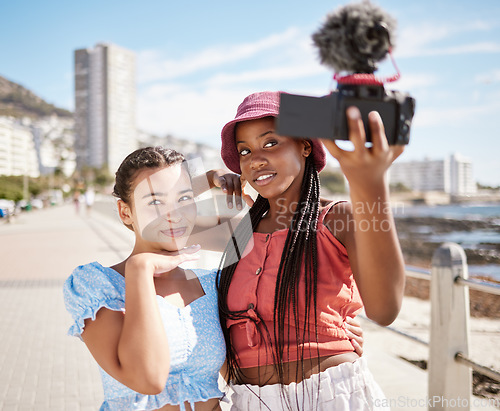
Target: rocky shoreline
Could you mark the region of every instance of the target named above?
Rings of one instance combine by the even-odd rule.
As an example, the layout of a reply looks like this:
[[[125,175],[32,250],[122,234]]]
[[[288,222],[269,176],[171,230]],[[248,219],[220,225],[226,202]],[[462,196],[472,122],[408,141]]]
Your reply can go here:
[[[396,217],[396,225],[400,242],[404,252],[407,264],[415,265],[424,263],[428,261],[430,267],[430,263],[433,254],[443,241],[433,241],[432,237],[456,232],[471,233],[479,231],[483,233],[497,234],[500,235],[500,226],[497,219],[473,220],[460,220],[444,218],[428,217]],[[467,257],[468,263],[477,265],[488,264],[500,264],[500,243],[490,242],[481,242],[471,247],[464,247]]]
[[[432,241],[431,237],[436,235],[457,232],[470,232],[479,231],[500,234],[500,227],[497,220],[490,219],[480,220],[459,220],[430,217],[396,217],[396,224],[399,238],[406,264],[427,269],[431,269],[431,260],[436,249],[441,245],[443,241]],[[500,296],[482,292],[470,290],[470,308],[472,317],[484,317],[500,319]],[[479,243],[471,247],[464,247],[468,264],[480,265],[487,264],[499,264],[500,272],[500,243]],[[425,280],[407,277],[405,295],[427,300],[430,292],[430,282]],[[484,276],[475,278],[490,282],[499,283],[500,282],[490,277]]]

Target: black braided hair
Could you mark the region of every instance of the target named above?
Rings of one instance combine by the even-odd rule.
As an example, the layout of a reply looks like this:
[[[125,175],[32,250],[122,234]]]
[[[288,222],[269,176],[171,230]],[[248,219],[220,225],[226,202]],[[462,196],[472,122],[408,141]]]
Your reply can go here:
[[[262,340],[270,344],[269,332],[274,332],[275,347],[266,347],[266,351],[271,352],[275,369],[282,388],[285,380],[284,359],[285,348],[289,354],[290,327],[286,326],[292,315],[295,328],[298,356],[301,367],[297,369],[296,381],[299,377],[304,380],[304,343],[299,350],[299,342],[305,342],[312,331],[317,343],[318,338],[317,327],[317,243],[316,232],[319,215],[320,191],[320,180],[312,156],[308,156],[306,162],[299,202],[293,216],[282,254],[277,276],[274,301],[274,329],[269,331],[257,311],[256,314],[260,321],[250,318],[245,311],[230,311],[227,304],[227,298],[230,284],[238,263],[239,258],[262,218],[269,209],[269,202],[259,195],[250,211],[251,226],[240,224],[235,230],[232,240],[224,252],[216,282],[219,295],[219,312],[221,324],[226,343],[228,377],[230,381],[237,381],[242,372],[232,347],[227,321],[242,319],[253,321]],[[304,294],[305,308],[303,315],[299,312],[299,284],[302,279],[306,288]],[[301,321],[305,324],[302,334],[299,326]],[[316,357],[319,363],[319,350],[316,348]],[[311,324],[311,311],[313,315],[313,324]],[[260,386],[266,382],[259,382]]]

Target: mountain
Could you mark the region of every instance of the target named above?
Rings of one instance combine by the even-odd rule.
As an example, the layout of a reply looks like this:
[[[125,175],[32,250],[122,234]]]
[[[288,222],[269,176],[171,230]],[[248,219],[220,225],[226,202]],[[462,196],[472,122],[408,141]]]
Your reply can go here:
[[[61,117],[70,117],[73,115],[70,111],[56,107],[52,104],[48,103],[26,88],[5,78],[0,75],[0,116],[26,117],[37,118],[47,116],[54,114]]]

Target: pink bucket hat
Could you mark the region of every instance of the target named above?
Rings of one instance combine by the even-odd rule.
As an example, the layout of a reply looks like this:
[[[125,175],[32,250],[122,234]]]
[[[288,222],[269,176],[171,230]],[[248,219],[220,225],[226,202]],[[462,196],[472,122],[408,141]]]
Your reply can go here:
[[[252,94],[246,97],[238,107],[235,119],[227,123],[223,128],[221,134],[222,141],[221,156],[226,166],[232,171],[238,174],[241,174],[239,159],[235,141],[235,125],[239,122],[267,117],[278,117],[279,113],[280,95],[282,92],[275,92],[265,91]],[[326,166],[326,152],[322,143],[316,139],[311,139],[312,147],[312,155],[314,159],[317,171],[321,171]]]

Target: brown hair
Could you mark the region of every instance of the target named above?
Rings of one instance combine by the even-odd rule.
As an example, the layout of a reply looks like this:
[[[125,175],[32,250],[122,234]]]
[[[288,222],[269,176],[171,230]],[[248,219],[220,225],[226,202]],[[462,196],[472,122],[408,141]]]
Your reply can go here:
[[[131,198],[133,181],[139,171],[146,168],[157,168],[166,167],[185,162],[185,157],[180,153],[174,150],[165,148],[160,146],[137,149],[126,157],[121,164],[115,174],[115,183],[112,194],[114,196],[129,204]]]

